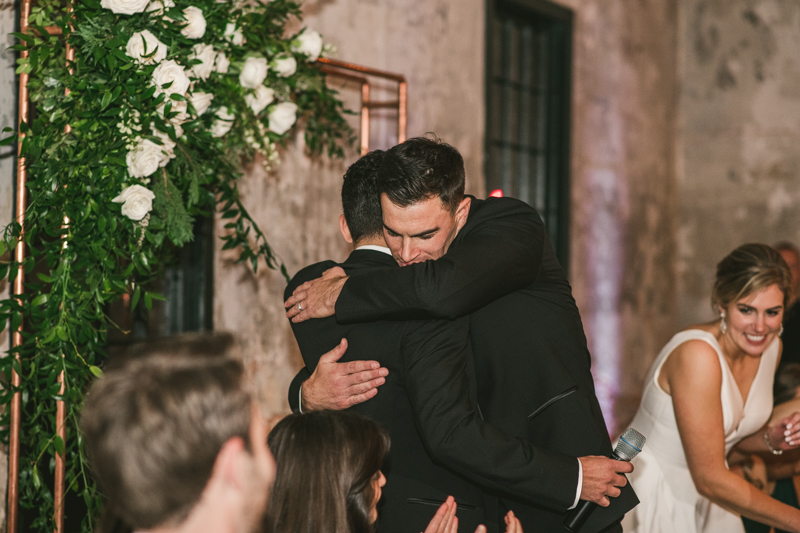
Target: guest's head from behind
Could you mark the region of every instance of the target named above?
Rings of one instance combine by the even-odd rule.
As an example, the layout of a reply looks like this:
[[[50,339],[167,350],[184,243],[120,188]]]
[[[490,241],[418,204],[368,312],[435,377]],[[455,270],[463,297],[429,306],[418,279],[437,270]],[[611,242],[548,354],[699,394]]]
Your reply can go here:
[[[384,228],[384,237],[396,260],[402,265],[438,258],[444,255],[460,229],[466,222],[470,206],[470,199],[464,195],[465,185],[465,175],[463,159],[458,150],[434,136],[409,139],[387,151],[379,171],[378,188],[380,194]]]
[[[341,196],[343,213],[340,217],[340,228],[346,240],[357,245],[365,243],[376,243],[383,244],[383,228],[380,202],[377,187],[377,174],[383,160],[385,152],[380,150],[375,150],[362,157],[350,166],[344,175]]]
[[[81,420],[81,427],[93,474],[106,498],[106,512],[118,517],[135,530],[184,531],[231,531],[247,533],[260,528],[275,469],[274,461],[266,445],[266,425],[245,386],[241,362],[223,357],[188,358],[154,354],[109,371],[90,388]]]
[[[719,326],[725,343],[746,353],[758,355],[781,333],[783,314],[792,301],[791,284],[791,275],[785,261],[775,249],[765,244],[751,243],[740,246],[730,253],[718,264],[712,297],[712,301],[720,316]]]
[[[267,530],[284,533],[372,533],[377,519],[377,506],[385,479],[380,469],[389,451],[389,437],[385,430],[373,421],[349,412],[317,411],[311,413],[290,415],[277,424],[269,436],[269,445],[276,459],[277,473],[267,515]]]
[[[784,259],[789,267],[792,275],[792,293],[796,300],[800,295],[800,250],[793,244],[787,241],[782,241],[773,246]]]

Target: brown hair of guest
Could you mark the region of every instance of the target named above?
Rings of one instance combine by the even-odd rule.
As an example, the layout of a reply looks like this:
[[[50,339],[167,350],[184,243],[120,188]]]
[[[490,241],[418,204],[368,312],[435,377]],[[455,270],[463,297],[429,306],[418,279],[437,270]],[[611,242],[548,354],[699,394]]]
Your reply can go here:
[[[268,508],[266,530],[284,533],[373,533],[375,526],[370,515],[376,500],[372,483],[389,451],[389,437],[385,430],[375,422],[352,413],[328,411],[315,411],[308,413],[291,415],[283,419],[270,433],[268,442],[276,461],[277,469],[275,482]]]
[[[81,428],[94,475],[107,499],[106,508],[107,517],[120,518],[134,530],[147,530],[159,526],[181,524],[198,502],[211,476],[216,458],[226,441],[238,435],[250,447],[251,397],[243,386],[244,372],[240,362],[228,358],[174,357],[153,355],[109,371],[91,387],[81,419]]]
[[[762,290],[774,284],[784,293],[784,309],[788,309],[792,302],[791,285],[791,273],[787,264],[780,254],[773,247],[760,243],[750,243],[739,246],[718,263],[712,296],[712,305],[725,308],[732,303]]]

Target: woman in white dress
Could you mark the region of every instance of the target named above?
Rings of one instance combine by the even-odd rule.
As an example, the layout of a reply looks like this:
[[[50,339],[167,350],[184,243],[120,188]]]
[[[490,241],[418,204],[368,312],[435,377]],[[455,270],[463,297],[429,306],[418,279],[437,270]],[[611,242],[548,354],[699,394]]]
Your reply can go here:
[[[775,250],[764,244],[746,244],[733,251],[718,264],[712,299],[721,317],[717,321],[692,327],[676,334],[658,356],[647,378],[641,404],[632,425],[647,437],[647,445],[634,462],[635,470],[629,479],[642,502],[625,517],[623,528],[628,533],[735,533],[744,531],[740,515],[786,530],[800,533],[800,510],[781,503],[763,493],[729,470],[726,458],[733,448],[745,453],[779,453],[800,445],[800,413],[796,413],[770,427],[766,425],[771,413],[773,376],[780,356],[783,310],[789,307],[791,275],[785,262]]]

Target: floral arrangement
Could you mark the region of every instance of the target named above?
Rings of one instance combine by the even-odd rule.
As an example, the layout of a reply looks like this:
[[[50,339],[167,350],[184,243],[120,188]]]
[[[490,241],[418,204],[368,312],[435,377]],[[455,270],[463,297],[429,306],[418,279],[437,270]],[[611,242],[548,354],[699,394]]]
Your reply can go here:
[[[343,106],[313,63],[326,49],[319,34],[307,28],[287,36],[287,23],[300,14],[299,3],[283,0],[75,0],[70,11],[62,0],[41,0],[31,13],[31,32],[14,34],[20,42],[12,48],[28,55],[18,60],[18,73],[29,73],[29,92],[36,113],[2,144],[18,141],[28,169],[29,204],[22,223],[10,223],[0,244],[0,256],[23,240],[29,253],[22,266],[10,261],[0,264],[0,275],[13,282],[20,266],[25,271],[25,294],[0,301],[0,319],[9,319],[13,331],[22,326],[24,342],[12,350],[13,357],[0,358],[0,366],[9,384],[12,367],[21,376],[22,418],[20,472],[21,531],[52,531],[54,502],[51,489],[55,453],[65,454],[68,502],[77,495],[87,508],[66,506],[67,523],[82,523],[82,531],[91,531],[102,498],[92,483],[79,442],[78,416],[84,390],[93,377],[101,374],[108,328],[116,327],[106,314],[106,305],[128,294],[132,309],[163,297],[144,289],[165,264],[166,243],[179,247],[193,239],[193,218],[219,212],[224,220],[224,249],[240,249],[240,260],[257,268],[262,257],[269,267],[283,269],[261,231],[241,204],[237,184],[242,163],[258,157],[268,166],[277,165],[277,149],[299,119],[305,129],[305,144],[312,155],[342,156],[342,147],[353,139],[343,116]],[[59,438],[55,424],[56,399],[66,400],[68,440]],[[7,386],[0,398],[8,406],[15,390]],[[44,26],[59,26],[64,36],[50,35]],[[74,60],[66,62],[65,41],[74,49]],[[8,408],[4,409],[0,426],[8,429]],[[64,375],[65,393],[60,395],[60,373]]]

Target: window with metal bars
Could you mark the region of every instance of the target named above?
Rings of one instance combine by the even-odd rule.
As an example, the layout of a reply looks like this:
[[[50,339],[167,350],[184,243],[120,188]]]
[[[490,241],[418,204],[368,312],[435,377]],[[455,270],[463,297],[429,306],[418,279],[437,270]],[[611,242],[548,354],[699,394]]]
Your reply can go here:
[[[569,227],[569,120],[572,12],[544,0],[487,0],[487,32],[485,170],[487,195],[501,191],[503,195],[521,199],[536,209],[541,215],[562,266],[567,270]]]

